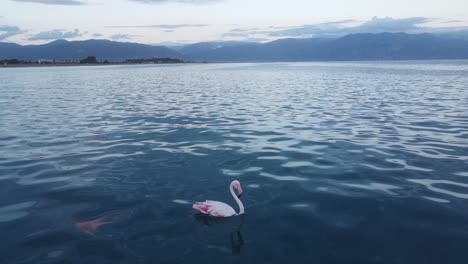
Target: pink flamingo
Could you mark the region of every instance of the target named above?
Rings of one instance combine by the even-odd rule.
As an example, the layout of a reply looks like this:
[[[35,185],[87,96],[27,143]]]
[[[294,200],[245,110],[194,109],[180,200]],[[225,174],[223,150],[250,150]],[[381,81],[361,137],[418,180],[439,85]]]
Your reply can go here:
[[[244,207],[242,203],[238,197],[242,196],[243,191],[239,181],[235,180],[230,185],[230,192],[237,203],[240,209],[239,213],[237,214],[234,209],[230,206],[224,203],[216,201],[210,201],[208,200],[204,202],[198,202],[193,205],[193,208],[201,212],[201,213],[216,217],[231,217],[236,215],[240,215],[244,214]],[[238,191],[238,195],[235,195],[234,188]]]

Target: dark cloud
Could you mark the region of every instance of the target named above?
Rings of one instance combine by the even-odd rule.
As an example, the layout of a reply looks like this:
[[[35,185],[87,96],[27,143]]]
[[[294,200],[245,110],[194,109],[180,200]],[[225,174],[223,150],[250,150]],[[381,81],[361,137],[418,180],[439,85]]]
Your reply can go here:
[[[67,31],[60,29],[56,29],[49,31],[41,32],[30,37],[27,39],[32,41],[39,40],[47,40],[66,39],[80,37],[83,35],[78,29],[76,29],[72,31]]]
[[[173,3],[194,4],[205,4],[214,3],[223,2],[223,0],[128,0],[130,1],[142,3],[147,4],[154,4]]]
[[[11,0],[17,2],[30,3],[34,3],[50,5],[62,5],[75,6],[86,5],[86,3],[82,1],[78,0]]]
[[[193,28],[206,27],[210,25],[206,24],[155,24],[153,25],[144,25],[124,26],[110,26],[107,28],[154,28],[170,30],[171,29],[189,28]]]
[[[0,40],[4,40],[12,36],[18,35],[23,33],[26,32],[17,27],[16,26],[0,25]]]

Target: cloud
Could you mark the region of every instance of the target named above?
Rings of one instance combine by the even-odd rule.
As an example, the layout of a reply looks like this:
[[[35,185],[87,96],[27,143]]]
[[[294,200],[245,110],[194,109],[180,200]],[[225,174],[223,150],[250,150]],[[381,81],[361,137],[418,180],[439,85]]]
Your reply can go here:
[[[193,41],[189,40],[180,40],[176,41],[166,41],[157,43],[153,43],[149,45],[158,46],[174,47],[178,47],[183,46],[189,44],[193,44]]]
[[[466,21],[460,20],[449,20],[447,21],[442,22],[448,24],[453,23],[462,23]]]
[[[257,43],[262,42],[266,42],[271,40],[267,38],[246,38],[241,40],[244,42],[255,42]]]
[[[346,26],[353,20],[347,20],[310,25],[306,25],[295,28],[288,29],[270,32],[268,35],[274,37],[280,36],[297,37],[339,37],[347,34],[360,33],[371,33],[394,32],[401,32],[414,33],[422,31],[424,28],[419,26],[430,21],[428,18],[418,17],[399,19],[389,18],[391,17],[381,18],[375,17],[359,25],[353,26]]]
[[[154,4],[173,3],[193,4],[197,5],[199,4],[203,4],[216,3],[223,2],[223,0],[130,0],[130,1],[142,3],[147,4]]]
[[[420,25],[431,21],[431,19],[422,17],[416,17],[400,19],[395,19],[390,17],[382,18],[375,17],[371,19],[371,20],[351,29],[353,31],[359,33],[363,32],[368,33],[394,32],[400,32],[419,31],[423,29]]]
[[[78,0],[11,0],[17,2],[30,3],[34,3],[50,5],[62,5],[75,6],[86,5],[86,3],[82,1]]]
[[[370,20],[356,25],[357,21],[351,20],[345,20],[289,27],[270,27],[262,29],[242,29],[236,28],[222,35],[225,37],[245,37],[260,36],[273,38],[284,37],[308,38],[315,37],[338,37],[355,33],[371,33],[394,32],[421,33],[429,29],[420,25],[431,21],[430,19],[422,17],[414,17],[410,18],[396,19],[389,17],[381,18],[375,17]]]
[[[108,28],[154,28],[170,30],[172,29],[189,28],[197,28],[210,26],[207,24],[155,24],[153,25],[143,25],[123,26],[108,26]]]
[[[253,34],[246,32],[237,32],[231,31],[226,33],[225,33],[221,36],[224,37],[240,37],[245,38],[243,37],[248,37]]]
[[[90,35],[95,38],[99,37],[103,37],[103,34],[97,33],[93,33],[95,34]]]
[[[24,31],[17,27],[16,26],[0,25],[0,40],[4,40],[10,37],[24,33],[26,31]]]
[[[356,26],[345,26],[350,21],[341,21],[324,23],[312,25],[304,25],[299,27],[270,32],[268,35],[275,37],[279,36],[298,37],[336,37],[353,33],[370,33],[393,32],[406,32],[418,29],[417,24],[426,22],[426,19],[422,18],[399,19],[387,18],[380,18],[374,17],[374,18],[366,22]]]
[[[66,31],[62,29],[56,29],[49,31],[41,32],[32,36],[27,39],[31,41],[42,40],[47,40],[66,39],[80,37],[83,35],[78,29],[76,29],[72,31]]]
[[[123,34],[116,34],[109,37],[109,38],[113,40],[128,40],[133,38],[134,37],[138,37],[139,35]]]

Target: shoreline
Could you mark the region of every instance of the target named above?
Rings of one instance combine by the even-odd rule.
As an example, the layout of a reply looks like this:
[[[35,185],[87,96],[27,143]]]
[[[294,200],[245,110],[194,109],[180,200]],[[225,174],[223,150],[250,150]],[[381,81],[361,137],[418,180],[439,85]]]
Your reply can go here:
[[[197,64],[228,64],[263,63],[330,63],[390,63],[394,62],[413,63],[436,62],[440,63],[447,62],[468,62],[468,59],[440,59],[434,60],[432,59],[428,60],[420,59],[418,60],[358,60],[318,61],[244,61],[234,61],[230,62],[224,61],[215,61],[211,62],[205,61],[191,61],[168,63],[136,63],[126,62],[118,63],[120,62],[108,63],[85,64],[75,63],[67,63],[45,64],[39,64],[35,63],[27,64],[0,64],[0,68],[26,68],[69,67],[83,67],[90,66],[94,67],[105,66],[122,66],[127,65],[131,66],[140,65],[174,65]]]
[[[100,66],[109,66],[130,65],[171,65],[184,64],[188,64],[188,62],[183,62],[179,63],[104,63],[90,64],[68,63],[46,64],[14,64],[0,65],[0,68],[28,68],[55,67],[71,67],[76,66],[74,67],[93,66],[97,67]]]

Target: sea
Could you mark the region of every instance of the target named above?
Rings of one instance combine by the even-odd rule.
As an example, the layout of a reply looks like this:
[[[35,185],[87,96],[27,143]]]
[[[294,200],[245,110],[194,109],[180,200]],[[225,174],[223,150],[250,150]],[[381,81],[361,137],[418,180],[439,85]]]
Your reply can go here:
[[[468,61],[383,61],[374,62],[244,63],[13,68],[0,70],[0,263],[10,264],[71,263],[319,263],[468,264]],[[229,191],[229,183],[239,180],[244,192],[240,199],[245,207],[245,214],[227,218],[215,218],[200,214],[191,207],[194,202],[209,200],[222,201],[239,210]]]

